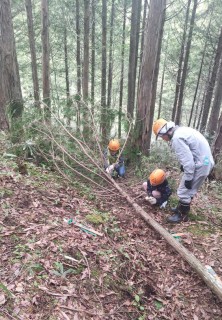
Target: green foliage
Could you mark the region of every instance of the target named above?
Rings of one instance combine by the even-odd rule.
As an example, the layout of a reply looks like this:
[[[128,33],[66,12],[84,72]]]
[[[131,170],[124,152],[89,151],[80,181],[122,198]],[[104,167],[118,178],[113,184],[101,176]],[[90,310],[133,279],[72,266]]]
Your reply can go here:
[[[8,290],[8,289],[4,284],[0,282],[0,289],[6,293],[4,294],[6,294],[10,297],[12,297],[12,294],[10,290]]]
[[[66,278],[67,275],[71,273],[74,273],[74,270],[71,268],[70,268],[66,270],[64,268],[63,264],[59,262],[55,262],[55,266],[56,270],[51,271],[54,272],[52,273],[59,277],[64,278]]]
[[[167,144],[162,141],[158,141],[155,145],[152,145],[150,156],[142,156],[141,154],[140,160],[137,164],[136,169],[136,174],[142,177],[147,177],[154,169],[159,168],[165,170],[166,166],[168,168],[170,167],[174,168],[174,167],[178,168],[179,166],[175,156],[172,152]],[[173,182],[174,188],[175,186],[175,182]]]
[[[109,221],[109,213],[101,212],[97,210],[94,210],[94,212],[90,214],[86,215],[86,219],[87,221],[96,225],[102,224]]]
[[[136,294],[134,297],[134,300],[133,305],[137,307],[139,309],[137,310],[144,311],[145,308],[142,306],[142,301],[140,295]]]
[[[154,303],[156,309],[158,310],[162,309],[163,305],[164,304],[160,301],[159,300],[155,300]]]

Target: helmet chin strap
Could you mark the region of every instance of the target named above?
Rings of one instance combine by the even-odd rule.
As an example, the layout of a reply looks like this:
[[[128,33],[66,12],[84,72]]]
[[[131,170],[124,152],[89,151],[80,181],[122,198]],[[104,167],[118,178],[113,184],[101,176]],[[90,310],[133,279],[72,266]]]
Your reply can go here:
[[[173,136],[175,129],[175,127],[174,127],[170,129],[169,129],[166,134],[169,138],[171,140]]]

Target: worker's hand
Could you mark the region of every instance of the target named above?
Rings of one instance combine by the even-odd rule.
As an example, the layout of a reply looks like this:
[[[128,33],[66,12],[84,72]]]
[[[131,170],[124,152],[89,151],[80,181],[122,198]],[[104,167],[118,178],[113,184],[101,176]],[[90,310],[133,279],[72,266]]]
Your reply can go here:
[[[153,205],[157,203],[157,199],[153,197],[148,197],[148,196],[144,199],[146,200],[151,204]]]
[[[192,189],[192,180],[185,180],[184,184],[187,189]]]
[[[180,167],[181,172],[184,172],[184,168],[182,164]]]
[[[167,201],[165,201],[165,203],[164,201],[160,207],[160,209],[165,209],[167,205]]]
[[[114,169],[114,165],[111,165],[107,167],[106,170],[107,173],[112,174],[112,172]]]

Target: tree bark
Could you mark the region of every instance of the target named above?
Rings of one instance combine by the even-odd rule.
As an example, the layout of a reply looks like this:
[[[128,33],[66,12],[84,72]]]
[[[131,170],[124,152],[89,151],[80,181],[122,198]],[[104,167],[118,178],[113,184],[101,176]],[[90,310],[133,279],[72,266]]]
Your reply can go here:
[[[189,57],[190,53],[190,49],[192,40],[192,36],[193,32],[194,24],[196,13],[197,6],[198,4],[198,0],[194,0],[194,4],[191,17],[189,33],[187,42],[186,46],[186,50],[184,59],[183,72],[182,70],[181,83],[179,93],[177,108],[176,112],[175,121],[176,124],[180,124],[182,113],[182,108],[183,98],[185,86],[186,78],[187,74]]]
[[[157,66],[159,59],[161,43],[161,37],[164,21],[166,1],[164,0],[151,0],[149,13],[146,27],[145,36],[143,59],[141,71],[139,90],[138,97],[138,103],[137,118],[134,135],[135,137],[135,146],[139,147],[140,151],[147,155],[149,152],[152,130],[152,126],[154,111],[154,106],[158,66]]]
[[[128,92],[127,113],[128,117],[132,119],[134,115],[135,91],[137,63],[138,51],[138,43],[139,33],[138,26],[140,21],[138,21],[140,16],[141,6],[141,0],[132,0],[132,7],[131,22],[130,43],[129,63],[128,70]]]
[[[192,120],[194,108],[195,104],[198,91],[200,82],[200,78],[202,73],[202,70],[204,62],[205,54],[206,50],[207,40],[206,40],[204,48],[202,57],[199,71],[198,76],[197,82],[195,90],[195,92],[192,105],[189,119],[188,126],[190,126]]]
[[[87,138],[89,133],[89,129],[90,125],[89,124],[88,109],[88,105],[89,91],[88,93],[89,85],[89,29],[90,9],[90,1],[88,0],[84,0],[84,51],[83,72],[83,98],[84,102],[83,111],[83,133],[85,138]]]
[[[113,34],[114,20],[115,8],[114,4],[114,0],[112,0],[111,18],[110,21],[110,32],[109,49],[109,61],[108,78],[108,86],[107,103],[107,107],[110,108],[111,106],[112,85],[113,75]]]
[[[92,0],[92,5],[91,3],[92,9],[92,14],[91,12],[92,18],[92,25],[91,42],[91,48],[92,46],[91,53],[91,96],[92,110],[92,114],[94,114],[94,109],[95,91],[95,0]]]
[[[220,110],[222,99],[222,59],[221,57],[218,73],[218,79],[216,85],[213,104],[212,106],[211,113],[209,120],[208,127],[208,132],[211,136],[212,135],[217,131],[218,121]]]
[[[121,53],[121,67],[120,84],[120,88],[119,103],[118,122],[118,138],[121,138],[121,128],[122,114],[123,96],[123,91],[124,73],[124,67],[125,49],[125,37],[126,20],[126,16],[127,0],[124,0],[123,20],[122,36]]]
[[[10,115],[12,136],[12,142],[17,142],[20,140],[22,131],[22,124],[20,120],[23,110],[23,105],[22,96],[19,73],[16,51],[14,35],[11,12],[10,0],[4,0],[0,2],[0,70],[0,128],[3,130],[8,129],[9,127],[6,116],[6,110],[7,106]]]
[[[32,75],[33,83],[34,95],[35,105],[36,107],[40,107],[40,102],[39,104],[40,99],[39,92],[39,85],[37,67],[36,53],[35,42],[35,36],[33,24],[32,4],[31,0],[26,0],[25,4],[27,15],[28,32],[29,38],[29,42],[31,57]]]
[[[177,109],[178,99],[180,89],[181,81],[181,77],[183,65],[184,57],[184,50],[186,41],[186,37],[188,21],[190,8],[191,0],[188,0],[184,27],[182,39],[180,55],[179,60],[177,75],[176,84],[175,95],[172,113],[172,121],[176,120],[175,119]]]
[[[206,127],[209,114],[210,107],[214,89],[215,84],[216,80],[216,76],[222,51],[222,28],[221,28],[215,57],[212,71],[210,79],[207,86],[206,92],[205,103],[204,101],[203,112],[200,127],[200,131],[202,132],[206,130]]]
[[[84,51],[83,70],[83,88],[82,86],[83,92],[83,98],[85,103],[89,102],[88,101],[88,97],[89,77],[89,18],[90,14],[89,7],[89,0],[84,0]]]
[[[67,28],[65,24],[64,29],[64,56],[65,70],[66,88],[66,96],[67,114],[67,124],[70,125],[71,118],[70,115],[70,109],[72,102],[70,98],[70,88],[69,71],[68,56],[67,39]],[[65,17],[64,18],[65,20]]]
[[[218,128],[216,136],[214,143],[212,147],[212,153],[216,163],[217,163],[220,158],[221,158],[222,154],[222,113],[221,111],[220,117],[218,123]]]
[[[79,0],[76,0],[76,39],[77,37],[76,44],[76,55],[77,73],[77,93],[76,97],[77,111],[76,119],[77,127],[77,131],[80,131],[80,102],[79,102],[81,98],[81,43],[80,38],[81,36],[79,18],[80,20],[79,5]]]
[[[48,0],[41,0],[42,18],[42,73],[43,93],[43,102],[45,103],[46,107],[44,108],[45,114],[46,119],[50,120],[50,69],[49,71],[50,65],[50,60],[49,39],[49,27],[48,6]]]
[[[107,50],[106,46],[107,44],[107,4],[106,0],[102,0],[102,62],[101,89],[101,129],[103,142],[105,143],[107,136],[107,119],[106,100],[106,76]]]

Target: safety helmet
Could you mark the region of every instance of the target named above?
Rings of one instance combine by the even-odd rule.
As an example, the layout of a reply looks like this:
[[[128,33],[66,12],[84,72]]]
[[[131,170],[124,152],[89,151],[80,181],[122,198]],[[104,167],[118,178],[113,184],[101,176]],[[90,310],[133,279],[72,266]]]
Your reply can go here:
[[[167,122],[165,119],[161,118],[157,120],[153,123],[153,131],[156,136],[160,135],[160,134],[162,135],[167,133],[170,129],[175,127],[175,123],[171,121]]]
[[[150,183],[152,186],[156,186],[162,184],[164,181],[166,177],[166,174],[164,170],[160,169],[155,169],[150,175],[149,177]]]
[[[114,151],[118,151],[120,148],[120,144],[118,140],[117,139],[114,139],[110,140],[110,141],[108,145],[109,150]]]

